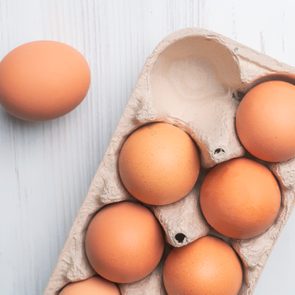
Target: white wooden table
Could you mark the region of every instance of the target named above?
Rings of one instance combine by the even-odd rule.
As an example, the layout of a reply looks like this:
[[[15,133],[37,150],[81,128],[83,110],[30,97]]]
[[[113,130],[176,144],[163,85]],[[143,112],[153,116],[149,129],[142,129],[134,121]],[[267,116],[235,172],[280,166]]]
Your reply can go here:
[[[199,26],[216,31],[292,65],[295,66],[295,0],[249,0],[245,1],[235,0],[90,0],[0,0],[0,58],[17,45],[34,39],[54,39],[69,43],[84,53],[90,63],[92,74],[92,83],[90,91],[84,102],[73,112],[59,119],[42,123],[26,123],[13,118],[0,109],[0,295],[41,295],[43,291],[79,207],[82,202],[95,171],[102,157],[129,95],[146,58],[158,42],[167,34],[177,29],[192,26]],[[295,295],[294,269],[295,261],[295,214],[293,214],[268,262],[255,294],[260,295]]]

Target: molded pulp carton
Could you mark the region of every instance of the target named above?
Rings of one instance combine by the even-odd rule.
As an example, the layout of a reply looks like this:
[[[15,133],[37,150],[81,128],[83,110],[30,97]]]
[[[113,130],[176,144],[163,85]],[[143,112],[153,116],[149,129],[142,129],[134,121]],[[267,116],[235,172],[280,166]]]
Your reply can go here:
[[[67,283],[84,279],[94,275],[94,271],[90,266],[84,253],[84,236],[89,222],[95,213],[106,204],[132,199],[120,182],[117,170],[117,160],[121,145],[130,133],[143,124],[158,121],[165,121],[176,125],[188,132],[198,145],[203,169],[209,168],[217,164],[232,158],[243,156],[245,152],[238,139],[235,130],[235,112],[243,93],[258,81],[275,78],[295,82],[291,76],[295,73],[295,69],[218,34],[204,30],[192,28],[179,31],[170,35],[161,42],[147,60],[124,112],[103,159],[92,182],[87,196],[77,216],[44,295],[56,295]],[[240,295],[253,294],[256,283],[277,238],[291,212],[295,198],[295,159],[284,163],[268,165],[280,182],[282,193],[282,207],[276,222],[263,235],[247,240],[227,240],[234,248],[243,262],[244,270],[244,280]],[[196,186],[184,199],[169,205],[151,207],[165,231],[167,242],[175,247],[181,247],[207,234],[216,234],[207,224],[200,212],[198,201],[200,177]],[[154,272],[139,282],[119,285],[122,295],[151,295],[166,294],[162,284],[161,264]]]

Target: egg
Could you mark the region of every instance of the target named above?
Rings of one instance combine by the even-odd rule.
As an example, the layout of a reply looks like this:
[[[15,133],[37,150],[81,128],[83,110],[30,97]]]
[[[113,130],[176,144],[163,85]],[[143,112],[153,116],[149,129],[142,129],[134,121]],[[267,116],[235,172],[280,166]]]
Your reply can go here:
[[[143,126],[132,133],[127,139],[123,145],[119,157],[119,173],[123,184],[130,194],[137,199],[147,204],[158,205],[170,204],[179,200],[186,196],[193,188],[199,175],[200,165],[198,151],[195,144],[189,135],[179,128],[173,125],[165,123],[154,123]]]
[[[62,295],[120,295],[120,292],[116,285],[99,277],[92,277],[92,278],[85,280],[73,283],[71,283],[64,288],[62,290],[59,294]]]
[[[105,207],[97,213],[91,222],[87,230],[85,244],[86,252],[89,262],[97,273],[103,277],[111,281],[121,283],[129,283],[137,281],[144,278],[154,270],[158,264],[162,256],[164,248],[164,241],[161,228],[158,222],[150,210],[141,205],[130,202],[122,202],[117,204],[113,204]]]
[[[245,149],[254,156],[262,160],[272,162],[279,162],[288,160],[295,157],[295,86],[289,83],[282,81],[269,81],[257,85],[248,92],[242,100],[237,110],[236,117],[236,128],[238,136]]]
[[[228,237],[236,239],[246,239],[254,237],[266,231],[272,224],[275,220],[280,209],[281,199],[280,189],[276,179],[269,169],[257,162],[246,158],[239,158],[225,162],[214,167],[206,176],[201,186],[200,193],[200,205],[204,216],[209,224],[218,232]]]
[[[210,236],[206,236],[197,240],[186,246],[179,248],[174,248],[169,254],[164,264],[163,275],[164,285],[168,295],[236,295],[238,294],[242,284],[243,272],[241,264],[234,250],[227,244],[221,240]]]
[[[25,120],[45,120],[55,118],[65,114],[75,108],[85,97],[89,87],[90,81],[90,71],[87,63],[84,57],[76,50],[70,46],[56,41],[36,41],[24,44],[14,49],[4,57],[0,64],[0,104],[12,115]]]

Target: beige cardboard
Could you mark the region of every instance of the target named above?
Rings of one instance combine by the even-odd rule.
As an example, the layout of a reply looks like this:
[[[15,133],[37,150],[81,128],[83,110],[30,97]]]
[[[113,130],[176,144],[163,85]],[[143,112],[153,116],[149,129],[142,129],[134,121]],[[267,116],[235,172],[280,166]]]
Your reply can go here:
[[[74,223],[44,295],[56,295],[67,283],[88,278],[94,274],[87,261],[84,250],[84,237],[86,228],[94,213],[106,204],[126,200],[131,198],[122,186],[117,173],[117,159],[120,148],[127,135],[140,125],[155,121],[164,121],[172,123],[186,130],[198,144],[201,154],[202,166],[207,168],[219,163],[244,154],[244,150],[240,144],[235,133],[234,120],[235,112],[239,102],[239,92],[249,88],[254,81],[263,76],[273,74],[295,74],[295,69],[290,67],[218,34],[204,30],[192,28],[179,31],[170,35],[159,44],[147,61],[145,65],[103,159],[92,182],[87,196]],[[295,195],[295,159],[284,163],[269,166],[277,176],[281,184],[283,196],[282,208],[278,219],[268,231],[256,238],[244,241],[229,241],[237,251],[244,264],[245,273],[243,287],[239,295],[253,294],[254,288],[268,256],[294,205]],[[169,243],[177,248],[209,233],[209,229],[200,212],[198,204],[198,186],[184,199],[170,205],[152,208],[164,229]],[[123,295],[132,295],[143,294],[154,295],[165,294],[161,278],[161,269],[160,267],[149,276],[140,282],[119,286]],[[182,233],[185,238],[181,241],[176,239],[176,233]]]

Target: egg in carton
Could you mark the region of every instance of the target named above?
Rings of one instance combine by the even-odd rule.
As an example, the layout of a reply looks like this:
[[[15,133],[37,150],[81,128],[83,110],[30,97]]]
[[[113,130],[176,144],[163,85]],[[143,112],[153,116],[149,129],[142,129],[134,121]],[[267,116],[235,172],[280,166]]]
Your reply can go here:
[[[77,216],[44,294],[49,295],[57,295],[66,284],[88,278],[96,274],[88,262],[84,248],[85,232],[90,221],[98,210],[108,204],[132,199],[121,183],[118,173],[117,164],[120,148],[129,134],[142,125],[153,122],[165,122],[173,124],[188,132],[199,147],[202,165],[205,169],[233,158],[243,156],[245,152],[238,139],[235,130],[235,113],[243,93],[262,79],[280,79],[295,83],[292,77],[295,69],[218,34],[206,30],[191,28],[172,33],[160,43],[146,62],[141,74],[103,159],[92,182],[87,196]],[[270,168],[279,180],[282,193],[282,203],[279,215],[274,224],[264,233],[257,237],[246,240],[227,240],[234,248],[243,262],[244,272],[244,279],[240,295],[253,294],[255,286],[275,242],[292,211],[295,198],[295,159],[279,164],[269,164]],[[212,232],[201,213],[199,205],[199,186],[201,175],[195,188],[183,199],[173,204],[151,207],[165,232],[168,243],[174,247],[181,247]],[[135,283],[119,285],[122,295],[157,295],[166,294],[162,281],[162,264],[148,276]]]

